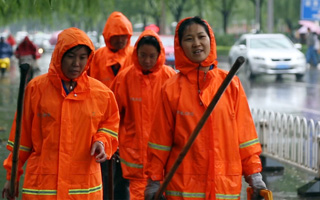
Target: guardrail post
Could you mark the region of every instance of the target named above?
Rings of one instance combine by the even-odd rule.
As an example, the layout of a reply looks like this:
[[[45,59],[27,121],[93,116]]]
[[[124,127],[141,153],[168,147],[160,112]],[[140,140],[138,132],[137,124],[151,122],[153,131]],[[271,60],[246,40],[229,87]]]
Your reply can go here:
[[[320,130],[320,122],[318,122],[317,127],[318,132],[316,132],[317,136],[317,164],[318,170],[317,177],[316,177],[310,182],[297,189],[298,193],[298,195],[305,197],[318,196],[320,196]]]

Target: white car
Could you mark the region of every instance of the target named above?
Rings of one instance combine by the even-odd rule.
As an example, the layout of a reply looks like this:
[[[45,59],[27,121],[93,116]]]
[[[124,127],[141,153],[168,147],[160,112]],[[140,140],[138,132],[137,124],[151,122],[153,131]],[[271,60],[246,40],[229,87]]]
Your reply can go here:
[[[245,72],[247,77],[251,79],[255,78],[258,74],[275,74],[279,75],[284,74],[294,74],[299,81],[304,76],[307,69],[306,59],[305,56],[299,49],[301,49],[301,44],[293,44],[289,38],[282,34],[244,34],[239,38],[231,48],[229,52],[228,59],[230,66],[232,65],[239,56],[243,56],[246,60],[246,61],[242,67]]]

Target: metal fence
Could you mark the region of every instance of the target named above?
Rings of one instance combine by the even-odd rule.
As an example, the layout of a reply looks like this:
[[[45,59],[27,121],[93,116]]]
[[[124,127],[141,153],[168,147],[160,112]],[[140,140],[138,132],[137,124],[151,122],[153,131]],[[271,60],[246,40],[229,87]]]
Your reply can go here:
[[[275,112],[257,109],[252,109],[252,114],[263,151],[262,155],[273,158],[277,160],[291,164],[295,166],[317,174],[317,177],[320,178],[320,121],[315,122],[311,119],[308,119],[301,117]]]

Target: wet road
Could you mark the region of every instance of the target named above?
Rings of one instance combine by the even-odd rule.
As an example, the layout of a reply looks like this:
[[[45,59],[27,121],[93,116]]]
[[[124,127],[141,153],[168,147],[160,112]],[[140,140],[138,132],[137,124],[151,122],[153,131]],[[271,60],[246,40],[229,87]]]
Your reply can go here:
[[[254,81],[249,81],[244,77],[242,73],[238,74],[246,91],[250,107],[253,108],[258,108],[306,117],[308,119],[320,120],[320,69],[309,69],[303,81],[297,83],[294,76],[288,75],[283,76],[282,80],[276,80],[275,76],[263,76],[259,77]],[[310,174],[306,172],[289,165],[284,165],[285,171],[269,172],[263,172],[264,179],[269,189],[273,191],[275,200],[311,200],[320,199],[320,197],[309,198],[299,197],[296,189],[314,179],[314,174]],[[19,81],[19,73],[14,65],[10,71],[4,78],[0,79],[0,156],[0,162],[2,163],[8,152],[5,149],[6,140],[7,140],[13,118],[16,105],[16,101]],[[44,54],[38,61],[40,68],[40,74],[47,72],[51,56],[50,54]],[[5,173],[2,167],[0,169],[0,188],[4,183],[4,179]],[[228,70],[229,66],[223,59],[219,63],[219,67]],[[241,199],[246,199],[245,189],[247,185],[243,180],[243,191],[241,195]]]
[[[312,119],[316,121],[320,121],[320,69],[314,68],[309,68],[306,73],[302,81],[297,82],[294,75],[282,75],[282,79],[277,79],[275,75],[263,75],[259,76],[254,80],[250,82],[241,70],[238,75],[245,89],[250,107],[253,108],[258,108],[267,110],[277,112],[295,115],[309,119]],[[219,63],[220,67],[229,70],[229,65],[225,61],[225,59],[221,59]]]

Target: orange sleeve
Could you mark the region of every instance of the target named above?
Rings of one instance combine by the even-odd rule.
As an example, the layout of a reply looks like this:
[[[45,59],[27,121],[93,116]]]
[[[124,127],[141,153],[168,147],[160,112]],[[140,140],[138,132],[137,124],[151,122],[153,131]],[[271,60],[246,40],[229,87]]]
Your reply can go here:
[[[108,109],[106,110],[104,119],[100,124],[98,130],[93,139],[93,142],[98,141],[102,141],[105,145],[105,151],[108,157],[108,159],[110,159],[117,149],[118,145],[118,138],[119,124],[120,118],[118,108],[116,101],[116,100],[112,91],[109,91],[109,97],[110,98],[106,99],[106,104],[108,104]]]
[[[255,127],[253,120],[244,90],[239,79],[236,77],[238,86],[238,95],[236,103],[237,123],[237,128],[239,132],[240,155],[242,162],[242,166],[244,175],[249,175],[255,173],[261,172],[262,170],[261,161],[259,157],[261,153],[261,146],[258,139]]]
[[[164,92],[164,88],[162,88],[161,95],[161,99],[156,106],[155,110],[156,116],[153,122],[151,131],[148,143],[147,153],[147,157],[148,161],[146,169],[146,175],[153,180],[163,180],[164,167],[170,154],[173,138],[173,131],[172,127],[174,127],[174,118],[171,106],[170,105],[168,95]]]
[[[21,119],[21,123],[20,144],[19,148],[18,171],[18,180],[20,180],[20,176],[24,173],[22,168],[25,163],[29,157],[32,151],[31,129],[31,125],[33,120],[34,115],[32,111],[31,99],[32,97],[32,89],[31,87],[27,87],[25,91],[24,103],[23,108],[23,114]],[[7,148],[10,152],[9,156],[4,161],[3,165],[4,167],[7,171],[7,177],[6,175],[7,180],[11,180],[12,158],[13,154],[12,153],[14,145],[16,132],[16,117],[18,116],[15,116],[12,126],[7,145]]]

